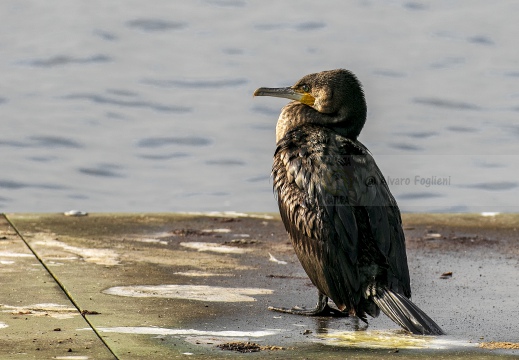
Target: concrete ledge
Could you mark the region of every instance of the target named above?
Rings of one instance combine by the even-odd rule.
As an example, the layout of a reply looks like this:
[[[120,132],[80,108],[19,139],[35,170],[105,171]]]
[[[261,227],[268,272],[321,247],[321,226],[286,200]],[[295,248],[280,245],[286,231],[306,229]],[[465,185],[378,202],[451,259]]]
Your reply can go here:
[[[384,358],[390,356],[409,358],[493,358],[519,355],[519,350],[498,348],[490,350],[477,347],[483,343],[519,343],[519,292],[517,230],[519,226],[519,214],[491,215],[405,214],[404,219],[413,291],[413,300],[449,333],[444,337],[418,337],[405,334],[383,315],[371,320],[368,327],[352,318],[306,318],[269,312],[267,306],[314,305],[316,292],[298,263],[278,216],[270,214],[213,213],[208,215],[200,214],[92,214],[80,217],[68,217],[61,214],[8,214],[0,220],[0,269],[4,290],[0,295],[0,357],[13,358],[22,352],[26,358],[106,359],[221,358],[251,356],[277,358]],[[249,355],[235,350],[260,350]],[[46,308],[35,304],[55,304]],[[453,276],[441,276],[451,271]]]
[[[0,219],[0,275],[2,286],[0,294],[0,358],[39,359],[65,358],[104,359],[114,359],[113,355],[93,331],[83,332],[77,330],[90,327],[88,323],[35,255],[30,250],[2,215]]]

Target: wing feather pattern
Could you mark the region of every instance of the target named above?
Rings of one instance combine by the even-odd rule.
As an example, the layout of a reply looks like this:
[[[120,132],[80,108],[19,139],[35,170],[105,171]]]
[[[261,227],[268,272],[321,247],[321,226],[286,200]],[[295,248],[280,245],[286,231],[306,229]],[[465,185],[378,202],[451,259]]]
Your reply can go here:
[[[400,212],[378,167],[367,149],[360,143],[344,137],[327,128],[310,124],[306,124],[289,131],[279,142],[275,153],[272,173],[274,190],[277,196],[281,216],[302,266],[315,286],[334,301],[341,310],[347,310],[362,317],[365,311],[359,307],[366,289],[361,288],[367,277],[383,273],[386,278],[382,280],[389,288],[410,296],[409,275],[405,253],[405,241],[401,226]],[[383,259],[383,269],[374,270],[370,268],[370,251]]]

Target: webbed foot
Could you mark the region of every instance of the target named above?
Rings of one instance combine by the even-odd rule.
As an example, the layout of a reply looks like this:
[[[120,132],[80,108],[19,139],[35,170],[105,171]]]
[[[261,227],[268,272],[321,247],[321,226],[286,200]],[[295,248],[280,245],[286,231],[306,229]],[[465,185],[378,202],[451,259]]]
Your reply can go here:
[[[328,304],[328,297],[323,294],[319,293],[319,298],[315,308],[306,309],[296,306],[292,308],[275,307],[269,306],[268,309],[274,311],[291,314],[297,315],[310,316],[320,316],[343,317],[347,317],[348,314],[332,308]]]

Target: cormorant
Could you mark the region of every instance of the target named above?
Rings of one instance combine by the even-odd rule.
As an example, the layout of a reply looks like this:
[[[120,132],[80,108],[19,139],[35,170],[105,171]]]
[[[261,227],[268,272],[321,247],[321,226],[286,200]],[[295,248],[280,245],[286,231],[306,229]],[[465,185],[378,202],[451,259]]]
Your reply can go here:
[[[300,315],[321,315],[330,312],[328,298],[332,299],[340,311],[367,321],[366,314],[376,318],[381,310],[391,319],[405,329],[415,334],[438,335],[444,334],[443,330],[410,300],[411,292],[404,237],[399,208],[370,152],[357,138],[366,121],[367,106],[361,84],[351,71],[339,69],[306,75],[291,87],[281,88],[259,88],[254,92],[254,96],[271,96],[292,99],[282,110],[276,126],[276,147],[272,171],[273,185],[282,219],[300,262],[320,295],[315,309],[291,308],[269,308],[273,310]]]

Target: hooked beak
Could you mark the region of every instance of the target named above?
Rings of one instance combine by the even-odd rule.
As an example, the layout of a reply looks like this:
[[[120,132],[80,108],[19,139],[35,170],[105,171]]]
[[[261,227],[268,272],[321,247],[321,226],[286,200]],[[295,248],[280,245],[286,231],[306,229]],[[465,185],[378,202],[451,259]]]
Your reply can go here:
[[[298,101],[309,106],[314,106],[315,98],[310,94],[291,87],[279,88],[269,88],[261,87],[256,90],[253,95],[256,96],[267,96],[285,98]]]

